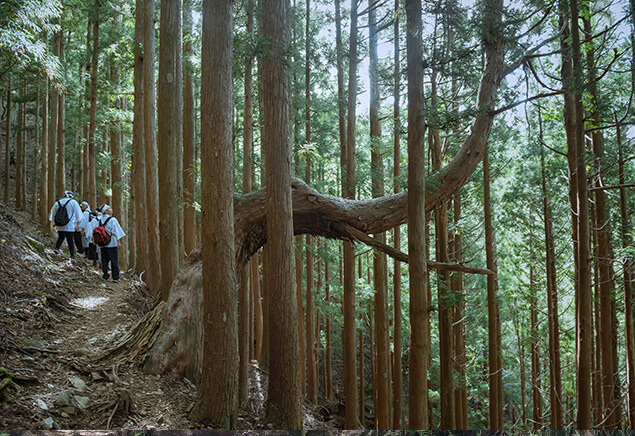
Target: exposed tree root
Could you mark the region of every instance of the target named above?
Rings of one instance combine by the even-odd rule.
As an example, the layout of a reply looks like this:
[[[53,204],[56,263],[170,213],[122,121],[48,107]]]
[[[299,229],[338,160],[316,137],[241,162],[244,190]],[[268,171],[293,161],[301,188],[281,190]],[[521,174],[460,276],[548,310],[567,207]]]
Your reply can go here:
[[[115,344],[111,347],[103,351],[100,355],[94,356],[91,360],[92,363],[97,363],[107,359],[112,362],[112,359],[117,362],[132,361],[142,352],[151,348],[157,336],[159,327],[167,306],[165,302],[160,302],[153,310],[149,312],[140,320]]]

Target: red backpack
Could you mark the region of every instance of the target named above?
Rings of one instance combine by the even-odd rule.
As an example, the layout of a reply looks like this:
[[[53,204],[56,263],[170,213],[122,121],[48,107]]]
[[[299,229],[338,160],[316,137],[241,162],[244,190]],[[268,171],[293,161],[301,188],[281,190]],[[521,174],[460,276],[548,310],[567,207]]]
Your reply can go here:
[[[93,242],[97,245],[103,247],[107,245],[111,242],[111,234],[106,231],[105,226],[112,217],[110,216],[102,223],[100,219],[99,225],[93,230]]]

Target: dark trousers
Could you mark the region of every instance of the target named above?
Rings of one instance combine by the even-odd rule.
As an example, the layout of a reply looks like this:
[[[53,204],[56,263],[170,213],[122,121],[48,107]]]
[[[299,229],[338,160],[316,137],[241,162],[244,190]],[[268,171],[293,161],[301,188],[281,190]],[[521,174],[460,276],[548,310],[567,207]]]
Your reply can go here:
[[[77,231],[75,232],[74,233],[74,240],[75,244],[77,247],[77,251],[80,255],[81,254],[85,251],[84,250],[82,239],[81,231]]]
[[[90,243],[88,247],[85,250],[87,254],[87,258],[91,260],[98,260],[97,254],[96,251],[96,245],[92,243]]]
[[[75,258],[75,251],[74,236],[75,232],[63,231],[58,231],[58,239],[56,243],[56,249],[60,248],[65,238],[68,244],[71,257]]]
[[[119,278],[118,251],[118,247],[100,247],[101,255],[101,259],[103,275],[102,278],[106,280],[110,277],[108,273],[109,269],[109,263],[110,261],[112,272],[112,276],[113,280],[118,280]]]

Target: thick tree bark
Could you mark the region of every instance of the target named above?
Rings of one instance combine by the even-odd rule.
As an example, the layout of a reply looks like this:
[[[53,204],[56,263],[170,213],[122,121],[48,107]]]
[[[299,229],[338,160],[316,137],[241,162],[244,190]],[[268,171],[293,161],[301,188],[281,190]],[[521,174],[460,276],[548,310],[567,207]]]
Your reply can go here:
[[[12,90],[11,85],[11,81],[10,77],[7,84],[6,113],[5,144],[4,167],[4,201],[5,205],[9,205],[9,192],[10,170],[10,148],[11,126],[11,94]]]
[[[455,299],[451,292],[450,283],[450,273],[446,270],[440,270],[437,277],[438,287],[439,310],[438,314],[439,320],[440,372],[440,424],[442,429],[452,430],[456,428],[455,413],[454,382],[454,335],[452,329],[453,321],[452,317],[453,307]],[[445,203],[435,209],[434,223],[435,227],[435,245],[437,262],[447,263],[449,259],[448,238],[447,207]],[[434,170],[439,171],[442,167],[442,148],[438,128],[431,126],[428,134]],[[437,97],[436,93],[437,83],[436,73],[433,72],[431,79],[431,104],[434,108],[437,104]]]
[[[568,148],[569,160],[574,178],[570,182],[575,188],[577,202],[577,253],[578,267],[577,274],[578,291],[576,296],[577,318],[577,407],[578,411],[577,424],[578,429],[590,429],[592,420],[591,413],[591,360],[593,344],[592,312],[592,300],[589,241],[588,190],[584,154],[585,148],[584,113],[581,88],[575,82],[573,72],[582,70],[581,50],[578,25],[578,5],[576,0],[570,0],[571,25],[570,31],[571,39],[571,57],[572,63],[570,72],[563,71],[563,77],[570,97],[565,99],[565,118]]]
[[[57,137],[57,178],[56,185],[58,193],[62,194],[66,189],[66,173],[65,140],[65,101],[66,93],[64,89],[61,89],[59,93],[58,102],[58,114]],[[63,63],[64,51],[64,30],[60,28],[59,45],[59,58]]]
[[[387,309],[388,305],[387,286],[387,262],[385,253],[376,250],[373,257],[373,284],[375,292],[374,302],[375,322],[375,360],[376,364],[374,377],[375,407],[375,428],[379,430],[389,430],[391,417],[391,403],[389,368],[388,317]],[[377,46],[378,42],[376,16],[377,0],[372,0],[369,5],[369,52],[370,64],[369,68],[370,82],[370,126],[372,194],[374,198],[384,196],[384,166],[381,148],[381,130],[379,118],[380,98]],[[386,234],[382,232],[374,236],[382,242],[386,242]]]
[[[124,195],[123,168],[122,163],[124,158],[122,146],[121,125],[119,121],[115,120],[110,127],[111,175],[112,207],[119,217],[123,228],[128,228],[125,221],[127,216],[124,209]],[[119,87],[120,77],[120,68],[115,62],[111,66],[111,81],[115,87]],[[122,249],[119,251],[120,261],[124,269],[123,254],[127,253],[129,237],[121,240]],[[120,97],[114,100],[112,104],[113,109],[118,110],[123,110],[123,99]],[[114,26],[121,26],[121,16],[117,13],[114,18]]]
[[[461,430],[469,430],[466,370],[467,361],[466,352],[465,325],[463,312],[465,308],[465,296],[464,273],[459,270],[452,275],[450,284],[453,293],[457,296],[458,302],[454,307],[454,314],[453,323],[454,327],[455,363],[456,382],[455,397],[456,419],[456,429]],[[454,233],[452,236],[452,261],[460,265],[463,260],[463,253],[462,230],[461,226],[462,218],[462,209],[461,190],[454,195],[453,210],[453,223]]]
[[[183,132],[182,63],[181,53],[182,45],[181,21],[182,15],[181,0],[161,0],[161,22],[160,29],[158,99],[157,103],[158,141],[159,198],[162,202],[157,202],[159,221],[161,272],[161,299],[167,302],[169,289],[178,271],[181,255],[180,230],[181,226],[180,211],[182,195],[179,191],[180,186]]]
[[[314,316],[313,312],[314,306],[313,299],[314,277],[315,273],[314,268],[314,263],[315,239],[307,234],[305,255],[306,265],[306,334],[307,378],[307,399],[312,404],[317,404],[318,386],[318,378],[315,369],[315,365],[316,357],[315,353],[316,347],[314,333]],[[311,6],[310,0],[307,0],[305,12],[305,143],[311,144],[311,114],[310,110],[311,100],[311,69],[310,71],[311,38],[309,32],[310,28]],[[311,184],[311,157],[309,153],[306,154],[305,175],[305,180],[307,184]]]
[[[156,138],[155,65],[155,0],[145,0],[144,5],[144,132],[145,165],[146,173],[146,206],[147,213],[146,228],[144,234],[148,248],[148,266],[147,283],[152,292],[159,294],[163,298],[167,296],[168,289],[160,290],[161,278],[161,261],[160,251],[158,198],[159,198],[158,162]]]
[[[613,257],[611,246],[611,227],[607,211],[607,204],[604,190],[598,189],[593,191],[595,203],[594,226],[596,255],[595,260],[598,273],[598,284],[600,304],[600,332],[601,340],[597,345],[601,350],[602,393],[604,405],[604,416],[603,429],[618,429],[621,418],[621,407],[619,383],[619,368],[613,357],[616,352],[616,343],[612,340],[613,329],[614,307],[612,303],[613,298],[614,272],[612,267]],[[588,73],[588,90],[591,101],[591,107],[590,120],[593,126],[600,126],[601,122],[599,108],[594,45],[590,42],[586,54],[586,61]],[[602,171],[603,151],[603,137],[602,130],[594,130],[591,134],[594,157],[595,179],[595,187],[602,187],[604,183]],[[583,17],[585,35],[592,35],[592,30],[590,17]]]
[[[426,224],[425,197],[426,193],[425,178],[425,123],[424,118],[422,44],[421,36],[422,26],[420,0],[406,0],[407,31],[408,99],[408,198],[408,243],[409,253],[412,258],[409,268],[410,274],[410,317],[411,331],[409,363],[409,427],[422,430],[430,428],[428,413],[428,371],[429,349],[428,336],[429,332],[428,293],[426,242],[425,232]]]
[[[261,327],[262,319],[255,319],[255,306],[260,304],[259,296],[253,294],[258,284],[258,276],[252,275],[253,261],[239,269],[240,280],[239,285],[239,350],[240,358],[239,381],[239,403],[244,405],[248,398],[249,382],[249,359],[255,357],[253,336],[252,320]],[[253,113],[252,104],[253,94],[252,89],[253,61],[251,53],[246,55],[245,62],[245,83],[244,88],[245,98],[243,144],[243,172],[242,176],[243,193],[251,192],[252,188],[253,166]],[[250,0],[246,6],[247,10],[247,34],[253,38],[254,22],[254,1]],[[191,196],[193,202],[194,181],[192,172]],[[192,139],[192,149],[194,144]]]
[[[293,212],[291,192],[291,150],[289,124],[289,91],[286,52],[289,42],[287,0],[264,0],[262,4],[263,22],[263,36],[271,44],[263,57],[264,119],[264,136],[263,147],[265,156],[266,186],[267,233],[272,236],[265,247],[265,258],[264,269],[269,305],[270,366],[276,370],[270,372],[267,405],[267,419],[275,428],[302,429],[301,390],[298,365],[299,357],[297,322],[298,307],[295,298],[293,228]]]
[[[192,46],[192,6],[193,0],[184,0],[183,25],[184,38],[183,45],[183,173],[184,219],[183,223],[184,247],[185,255],[187,255],[197,246],[196,211],[194,206],[195,198],[195,133],[194,84],[192,62],[193,51]],[[245,130],[252,127],[245,122]]]
[[[100,0],[95,0],[94,7],[95,8],[93,20],[91,71],[90,113],[88,147],[88,200],[91,205],[95,205],[95,208],[100,207],[97,203],[96,166],[96,143],[97,121],[97,88],[99,49],[100,8],[101,4]],[[54,95],[52,101],[57,99]]]
[[[540,430],[542,427],[542,403],[541,380],[540,374],[541,370],[539,345],[538,316],[538,305],[537,290],[535,289],[534,270],[532,265],[530,271],[530,322],[531,330],[530,329],[531,338],[532,386],[532,416],[533,430]]]
[[[209,164],[202,168],[202,197],[204,228],[202,236],[202,280],[204,308],[204,339],[201,386],[191,415],[198,421],[211,422],[214,426],[222,428],[235,428],[238,409],[238,375],[237,310],[235,302],[236,276],[234,253],[232,193],[233,185],[232,107],[232,3],[224,0],[208,0],[203,3],[203,12],[201,130],[201,159]]]
[[[135,251],[131,253],[136,273],[140,275],[148,268],[148,252],[146,240],[147,228],[146,193],[145,179],[146,171],[145,166],[144,135],[144,94],[143,89],[144,71],[144,0],[135,0],[135,39],[134,62],[134,101],[133,112],[134,116],[133,129],[132,176],[134,188],[132,189],[131,202],[134,206]]]
[[[41,102],[42,112],[41,141],[41,147],[40,156],[41,160],[40,171],[40,201],[39,206],[40,228],[48,233],[49,227],[49,216],[48,212],[50,207],[49,203],[47,186],[48,182],[48,137],[47,133],[48,127],[48,77],[42,79],[41,91],[42,103]]]
[[[37,221],[39,212],[38,199],[39,194],[38,177],[39,170],[38,165],[40,159],[38,147],[39,139],[38,135],[40,131],[39,119],[40,113],[40,103],[41,89],[39,81],[36,80],[35,88],[36,98],[35,96],[34,118],[34,122],[31,145],[31,155],[32,159],[31,176],[32,185],[31,196],[31,218],[34,222]]]
[[[344,275],[344,294],[343,309],[344,323],[342,335],[344,370],[345,428],[350,430],[363,427],[359,421],[357,377],[356,339],[355,274],[355,249],[351,242],[345,242],[343,251]],[[357,0],[351,0],[351,17],[349,49],[349,73],[346,139],[346,170],[342,178],[343,186],[343,195],[349,199],[355,199],[355,149],[357,82],[357,67],[358,63],[357,54]]]
[[[628,381],[627,382],[627,415],[629,428],[633,428],[635,424],[635,335],[633,285],[633,260],[629,256],[625,256],[621,261],[623,274],[624,298],[624,304],[625,315],[624,315],[626,342],[625,349]],[[625,189],[623,187],[620,191],[621,242],[624,249],[632,245],[632,237],[629,231],[630,227],[629,222],[629,214]],[[625,180],[624,169],[624,162],[623,149],[621,135],[621,126],[618,125],[616,134],[618,145],[619,184],[624,184]]]
[[[393,406],[392,429],[403,430],[404,426],[403,413],[403,381],[402,358],[402,310],[401,291],[402,283],[401,262],[395,259],[393,275],[393,351],[392,369],[393,391]],[[401,134],[400,111],[400,40],[399,21],[400,0],[395,0],[394,43],[394,68],[393,73],[394,77],[393,94],[393,169],[394,191],[395,195],[401,191],[399,180],[400,176],[401,155],[400,146]],[[393,231],[393,246],[399,251],[401,247],[401,232],[400,226],[396,226]]]
[[[330,314],[326,316],[326,328],[325,330],[326,340],[324,381],[325,387],[325,395],[328,400],[332,400],[333,396],[332,375],[332,350],[331,343],[332,339],[331,318]],[[324,271],[325,279],[325,302],[328,308],[331,304],[330,285],[330,277],[329,260],[327,256],[325,259]]]
[[[19,100],[17,105],[17,109],[15,149],[15,165],[16,169],[15,182],[15,209],[24,211],[25,209],[23,201],[23,190],[26,188],[23,183],[23,174],[25,170],[23,163],[24,151],[24,103],[22,100],[25,94],[24,87],[24,80],[22,79],[18,89],[18,96]]]
[[[485,243],[488,269],[495,273],[487,277],[488,326],[489,390],[489,429],[503,430],[503,408],[502,357],[500,311],[499,304],[497,300],[498,284],[496,257],[495,236],[493,227],[490,194],[490,178],[488,154],[486,149],[483,159],[484,197]]]
[[[550,413],[551,423],[550,428],[558,430],[563,428],[563,419],[561,375],[560,340],[556,264],[555,241],[553,231],[553,219],[551,211],[544,158],[544,148],[541,147],[540,153],[541,173],[541,182],[543,210],[546,272],[548,318],[549,334],[550,396]],[[541,144],[543,135],[542,125],[540,122],[539,131]],[[541,114],[539,109],[539,122],[541,119]]]
[[[91,16],[88,21],[86,30],[85,53],[85,58],[83,68],[86,72],[82,74],[81,65],[80,70],[79,77],[84,77],[84,92],[82,100],[79,105],[83,112],[85,117],[85,121],[82,127],[82,137],[83,141],[81,155],[81,189],[82,197],[86,198],[90,203],[89,192],[88,145],[89,141],[90,121],[90,111],[91,73],[90,75],[92,61],[91,48],[93,20]],[[95,211],[97,205],[91,203],[90,206]]]

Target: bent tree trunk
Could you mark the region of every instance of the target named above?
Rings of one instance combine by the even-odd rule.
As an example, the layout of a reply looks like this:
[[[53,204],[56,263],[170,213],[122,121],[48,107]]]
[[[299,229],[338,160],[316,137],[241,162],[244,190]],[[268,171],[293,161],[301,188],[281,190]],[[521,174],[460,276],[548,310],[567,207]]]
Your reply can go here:
[[[319,193],[298,179],[292,179],[292,190],[294,230],[295,235],[308,234],[335,239],[361,241],[357,233],[379,234],[407,222],[407,191],[383,197],[366,200],[354,200],[331,197]],[[172,371],[187,377],[197,384],[200,379],[202,348],[202,305],[200,253],[198,249],[189,258],[188,262],[175,278],[169,294],[168,307],[162,323],[161,331],[146,360],[146,371],[153,373]],[[503,66],[503,50],[501,46],[493,44],[486,49],[486,67],[481,80],[476,115],[470,134],[453,160],[440,171],[427,179],[426,198],[426,211],[431,211],[451,197],[466,181],[480,163],[493,120],[491,115]],[[250,258],[267,241],[265,203],[266,196],[265,188],[243,195],[234,194],[235,246],[237,268],[247,263]]]

